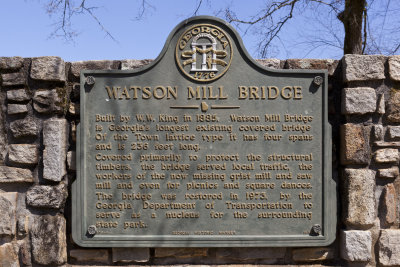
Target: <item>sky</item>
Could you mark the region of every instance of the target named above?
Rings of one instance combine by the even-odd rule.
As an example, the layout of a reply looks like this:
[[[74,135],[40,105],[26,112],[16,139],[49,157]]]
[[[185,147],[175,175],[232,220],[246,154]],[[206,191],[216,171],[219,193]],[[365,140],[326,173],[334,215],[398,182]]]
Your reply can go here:
[[[6,1],[2,0],[0,21],[1,29],[0,56],[16,56],[27,57],[50,56],[59,56],[66,61],[95,60],[146,59],[155,59],[161,51],[168,36],[175,26],[185,19],[192,16],[197,6],[198,0],[146,0],[150,3],[141,19],[137,19],[140,9],[140,0],[87,0],[87,6],[98,6],[93,12],[107,30],[115,37],[114,41],[104,33],[94,19],[87,15],[78,15],[73,17],[72,27],[77,34],[72,40],[68,41],[61,37],[50,36],[56,28],[55,24],[60,17],[59,13],[51,16],[45,11],[49,0],[20,0]],[[338,20],[326,10],[317,10],[324,7],[309,7],[298,10],[294,20],[289,21],[282,33],[281,37],[274,42],[269,56],[282,59],[291,58],[339,58],[343,55],[340,47],[328,46],[319,46],[324,40],[319,40],[323,37],[336,46],[341,46],[337,40],[343,38],[343,30]],[[196,14],[223,17],[223,10],[228,7],[235,11],[240,18],[247,18],[258,13],[264,6],[264,0],[247,0],[207,0],[203,4]],[[260,37],[255,28],[248,29],[242,26],[237,29],[242,37],[246,48],[254,58],[259,58],[257,51],[257,44]]]

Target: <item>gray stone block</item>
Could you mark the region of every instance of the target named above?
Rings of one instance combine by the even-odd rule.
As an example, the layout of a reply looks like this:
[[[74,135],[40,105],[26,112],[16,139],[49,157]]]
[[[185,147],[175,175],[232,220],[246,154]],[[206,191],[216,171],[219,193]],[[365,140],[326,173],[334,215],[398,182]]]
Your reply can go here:
[[[66,174],[66,159],[68,144],[68,122],[64,119],[49,119],[44,122],[43,129],[43,144],[44,142],[43,161],[44,168],[43,171],[43,178],[48,180],[57,181],[61,181]]]
[[[60,57],[50,56],[42,57],[33,58],[32,61],[31,68],[30,77],[35,80],[51,81],[64,82],[66,81],[65,70],[65,63]]]
[[[376,216],[375,191],[375,171],[368,169],[344,169],[345,179],[345,190],[344,194],[345,206],[345,223],[349,225],[362,226],[362,227],[375,225],[374,224]]]
[[[257,59],[256,61],[261,65],[267,68],[278,69],[282,69],[281,62],[281,60],[273,58],[269,58],[271,59]]]
[[[1,213],[0,220],[0,237],[3,236],[14,236],[16,233],[16,214],[18,194],[19,193],[13,192],[4,193],[6,192],[0,194],[0,215]]]
[[[0,266],[5,267],[19,267],[19,261],[16,246],[13,245],[13,243],[6,243],[0,246]]]
[[[400,126],[388,126],[388,134],[391,139],[395,139],[400,138]]]
[[[19,183],[23,182],[28,183],[32,183],[33,181],[32,171],[28,169],[19,168],[4,166],[0,166],[0,184],[3,183]]]
[[[386,56],[374,55],[359,55],[347,54],[342,58],[343,70],[343,78],[345,82],[359,81],[368,80],[376,80],[385,79],[384,68],[384,64],[386,60]]]
[[[8,90],[7,93],[7,99],[8,101],[17,102],[26,102],[30,100],[30,97],[26,89],[17,89],[13,90]]]
[[[400,230],[396,229],[385,229],[381,230],[381,234],[379,240],[379,261],[382,266],[400,266]]]
[[[20,72],[16,72],[18,73],[9,73],[1,74],[2,81],[2,85],[5,86],[16,86],[25,85],[26,81],[24,73]]]
[[[341,139],[340,148],[340,157],[342,165],[357,164],[368,164],[370,160],[371,150],[369,143],[369,138],[371,127],[368,127],[357,124],[348,123],[340,126],[340,135]]]
[[[60,265],[64,264],[67,260],[66,233],[66,222],[64,218],[60,215],[50,216],[52,215],[43,215],[39,216],[35,216],[31,230],[31,241],[33,262],[44,265]]]
[[[40,113],[52,113],[54,112],[60,114],[64,113],[66,109],[67,101],[66,97],[66,92],[65,88],[58,88],[50,90],[39,90],[35,92],[33,99],[33,106],[36,111]]]
[[[148,248],[112,248],[112,260],[114,263],[119,262],[123,263],[140,262],[148,262],[150,258],[150,249]]]
[[[148,59],[138,60],[129,59],[127,60],[122,60],[121,63],[121,70],[126,70],[139,68],[149,64],[154,61],[152,59]]]
[[[386,113],[388,121],[391,122],[400,122],[400,90],[397,90],[393,88],[393,89],[390,90],[389,100],[388,100]]]
[[[378,172],[379,177],[384,178],[393,178],[393,179],[398,177],[399,175],[399,168],[396,166],[393,167],[385,169],[379,169]]]
[[[38,136],[40,127],[36,121],[31,117],[27,117],[27,118],[19,120],[14,121],[10,123],[10,130],[14,138],[19,139],[17,138],[30,137],[28,138],[36,137]]]
[[[35,166],[38,162],[38,150],[36,145],[30,144],[10,144],[9,147],[8,158],[10,163],[17,166],[22,165]]]
[[[344,88],[342,95],[342,114],[350,115],[355,114],[363,114],[372,113],[377,110],[377,99],[375,90],[373,88],[363,87],[359,87],[357,88]]]
[[[285,68],[288,69],[318,69],[316,70],[324,69],[328,70],[328,75],[333,75],[337,67],[339,62],[338,60],[328,59],[287,59],[285,64]]]
[[[79,78],[81,70],[108,70],[119,69],[120,63],[119,61],[107,60],[92,60],[88,61],[83,61],[71,62],[71,67],[70,71],[71,73],[75,78]]]
[[[63,183],[56,186],[39,185],[34,186],[29,189],[26,194],[26,201],[28,205],[36,207],[45,208],[52,208],[56,209],[63,208],[65,204],[68,194],[67,186]]]
[[[360,261],[365,262],[371,260],[372,256],[371,255],[372,242],[371,231],[364,231],[352,230],[350,231],[342,231],[340,236],[341,240],[341,244],[340,248],[341,256],[344,259],[348,261],[354,262]]]
[[[3,70],[15,70],[20,69],[23,65],[24,59],[21,57],[15,56],[17,57],[0,57],[0,69]]]
[[[393,55],[395,56],[390,56],[388,61],[389,65],[389,74],[391,79],[395,81],[400,81],[400,55]]]
[[[23,104],[8,104],[7,107],[7,111],[8,115],[11,115],[24,114],[28,113],[28,109],[27,105]]]
[[[380,149],[375,152],[375,161],[379,163],[395,163],[399,161],[399,153],[398,149],[387,148],[385,149]]]
[[[391,225],[396,221],[397,207],[397,197],[395,188],[393,184],[386,184],[383,191],[382,208],[381,217],[383,220],[384,225],[387,226]]]

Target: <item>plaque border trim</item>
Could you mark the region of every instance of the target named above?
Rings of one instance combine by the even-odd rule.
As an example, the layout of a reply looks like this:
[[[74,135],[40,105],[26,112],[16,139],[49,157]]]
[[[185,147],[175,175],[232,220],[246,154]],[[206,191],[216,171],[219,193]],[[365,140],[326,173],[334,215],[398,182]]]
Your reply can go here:
[[[82,70],[80,75],[81,85],[81,103],[80,122],[77,126],[76,157],[76,169],[77,177],[72,183],[72,238],[77,245],[84,247],[245,247],[300,247],[329,246],[336,238],[337,208],[336,183],[332,178],[332,165],[330,161],[332,157],[332,144],[331,127],[328,121],[328,90],[327,86],[328,76],[327,70],[278,70],[266,68],[254,60],[249,54],[236,30],[224,20],[209,16],[197,16],[183,21],[171,31],[159,56],[151,63],[139,69],[127,70]],[[279,73],[315,74],[323,76],[324,80],[321,86],[322,98],[323,150],[322,168],[323,178],[322,184],[323,190],[322,203],[321,207],[323,211],[322,232],[320,236],[301,235],[267,236],[258,237],[253,235],[249,236],[242,235],[234,236],[174,236],[170,235],[158,236],[131,236],[109,235],[105,237],[100,235],[88,237],[85,230],[86,222],[85,216],[87,207],[83,205],[84,184],[82,180],[85,163],[85,146],[86,136],[82,136],[80,129],[85,127],[84,121],[85,99],[85,90],[91,90],[84,82],[87,76],[94,76],[112,74],[121,74],[122,78],[128,74],[137,74],[146,72],[153,68],[165,55],[172,39],[179,31],[183,27],[189,24],[199,23],[209,23],[210,20],[223,25],[231,31],[231,36],[237,44],[247,62],[264,72]],[[190,81],[188,77],[182,76]]]

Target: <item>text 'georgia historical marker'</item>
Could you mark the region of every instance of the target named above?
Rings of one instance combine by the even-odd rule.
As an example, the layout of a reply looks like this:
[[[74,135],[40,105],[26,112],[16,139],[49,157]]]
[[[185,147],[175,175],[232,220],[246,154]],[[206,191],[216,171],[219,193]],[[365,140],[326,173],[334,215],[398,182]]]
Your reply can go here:
[[[77,158],[78,167],[77,178],[73,185],[73,237],[77,244],[90,247],[129,246],[155,247],[272,246],[320,246],[329,244],[335,239],[336,217],[336,198],[334,184],[331,178],[331,158],[330,131],[327,119],[327,71],[272,70],[264,68],[251,59],[243,47],[240,38],[232,27],[219,19],[208,17],[196,17],[179,24],[171,33],[160,55],[152,64],[136,71],[81,71],[81,120],[78,133]]]

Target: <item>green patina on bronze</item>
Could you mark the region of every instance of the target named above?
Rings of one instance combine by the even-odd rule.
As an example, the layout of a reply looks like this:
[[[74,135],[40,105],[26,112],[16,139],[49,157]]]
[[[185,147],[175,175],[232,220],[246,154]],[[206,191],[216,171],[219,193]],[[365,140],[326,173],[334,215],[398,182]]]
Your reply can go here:
[[[81,122],[78,128],[77,147],[77,178],[72,187],[72,235],[77,244],[88,247],[190,247],[324,246],[334,242],[336,226],[336,193],[331,171],[331,133],[327,118],[327,72],[322,70],[276,70],[263,68],[248,55],[237,32],[226,22],[212,17],[202,16],[185,20],[171,32],[161,53],[153,63],[138,70],[81,71]],[[120,122],[120,115],[130,116],[129,122]],[[85,82],[90,75],[94,78],[94,84]],[[109,180],[95,174],[110,175]],[[104,121],[96,120],[96,115],[101,115]],[[290,131],[284,130],[284,126],[292,125]],[[117,175],[126,179],[113,179]],[[96,131],[96,125],[104,127]],[[126,149],[117,149],[124,144]],[[121,131],[114,130],[122,125]]]

